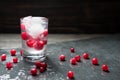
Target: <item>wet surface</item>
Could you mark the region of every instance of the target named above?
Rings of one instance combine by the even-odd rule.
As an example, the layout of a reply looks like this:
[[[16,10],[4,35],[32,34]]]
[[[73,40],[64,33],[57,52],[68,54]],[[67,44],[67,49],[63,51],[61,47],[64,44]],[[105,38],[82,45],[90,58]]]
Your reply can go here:
[[[13,68],[11,70],[7,70],[5,67],[5,63],[9,61],[12,61],[12,58],[9,53],[10,49],[0,49],[0,54],[4,54],[3,53],[7,54],[7,60],[5,61],[0,61],[0,80],[70,80],[68,79],[67,78],[67,72],[70,70],[74,71],[75,75],[75,76],[74,80],[119,80],[120,78],[120,70],[119,72],[120,66],[120,53],[119,55],[120,49],[120,38],[117,36],[107,36],[109,37],[104,37],[92,39],[87,40],[73,41],[60,43],[52,44],[48,45],[47,53],[47,57],[45,62],[48,63],[48,67],[46,71],[43,73],[39,73],[39,70],[37,76],[32,76],[29,71],[30,71],[31,68],[36,67],[32,64],[34,63],[31,63],[24,61],[19,52],[21,50],[18,48],[16,48],[17,52],[16,58],[17,57],[19,58],[19,62],[15,64],[13,64]],[[69,60],[75,56],[75,55],[79,55],[77,54],[81,55],[81,62],[77,62],[77,65],[71,65]],[[99,60],[99,65],[96,66],[91,64],[91,60],[93,57],[97,57]],[[102,64],[108,64],[109,68],[109,72],[103,72],[101,69]],[[84,60],[82,57],[82,55],[84,52],[88,52],[90,57],[88,60]],[[60,61],[59,60],[59,55],[62,54],[66,55],[66,60],[62,62]],[[75,53],[70,53],[70,48],[73,47],[75,48]]]

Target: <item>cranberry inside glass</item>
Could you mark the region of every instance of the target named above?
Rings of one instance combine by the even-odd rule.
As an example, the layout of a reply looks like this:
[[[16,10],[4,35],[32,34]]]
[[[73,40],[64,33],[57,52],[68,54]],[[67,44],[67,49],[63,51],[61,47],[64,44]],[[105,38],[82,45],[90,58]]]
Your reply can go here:
[[[21,24],[20,22],[21,27],[20,25],[21,31],[22,47],[23,52],[22,56],[23,56],[25,60],[32,62],[40,61],[44,61],[46,57],[46,49],[48,34],[48,19],[44,17],[38,17],[26,16],[28,17],[24,17],[20,19]]]

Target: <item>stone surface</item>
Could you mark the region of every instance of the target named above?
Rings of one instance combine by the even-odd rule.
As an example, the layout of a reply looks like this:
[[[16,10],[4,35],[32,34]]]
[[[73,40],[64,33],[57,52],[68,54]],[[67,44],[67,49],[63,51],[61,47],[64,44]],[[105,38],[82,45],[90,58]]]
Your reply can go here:
[[[29,73],[30,68],[34,67],[33,64],[21,60],[19,53],[19,48],[17,48],[17,55],[19,58],[19,63],[15,65],[14,63],[14,67],[11,71],[7,71],[4,65],[5,65],[5,62],[0,61],[0,79],[11,78],[9,79],[27,80],[67,80],[67,72],[70,70],[74,71],[75,75],[75,76],[74,80],[119,80],[120,78],[120,57],[120,53],[119,55],[120,49],[120,35],[108,35],[110,36],[106,36],[92,39],[80,40],[63,42],[59,43],[51,44],[48,45],[47,53],[47,57],[46,61],[48,64],[48,68],[46,72],[41,74],[38,74],[38,76],[31,76]],[[81,55],[85,52],[88,52],[90,56],[90,58],[91,59],[85,60],[82,58],[81,57],[81,62],[78,62],[77,65],[71,65],[69,61],[70,59],[76,55]],[[11,60],[10,57],[11,59],[9,52],[10,49],[1,49],[0,52],[0,54],[4,53],[7,54],[8,57],[6,62]],[[99,60],[99,65],[97,66],[91,64],[91,60],[93,57],[97,57]],[[108,64],[109,68],[109,72],[105,72],[101,70],[102,63],[103,64]],[[58,58],[61,53],[65,55],[66,55],[66,61],[62,62],[58,60],[60,59]],[[72,55],[70,52],[70,48],[73,47],[74,47],[76,51]]]

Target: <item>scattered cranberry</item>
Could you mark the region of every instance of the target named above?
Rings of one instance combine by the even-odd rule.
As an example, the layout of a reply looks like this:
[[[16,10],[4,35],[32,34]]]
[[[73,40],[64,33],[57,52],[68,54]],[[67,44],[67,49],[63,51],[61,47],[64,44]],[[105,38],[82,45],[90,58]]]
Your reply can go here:
[[[18,63],[18,58],[16,57],[14,57],[13,60],[14,63]]]
[[[73,53],[76,51],[74,50],[76,49],[72,48],[69,50]]]
[[[65,55],[61,54],[59,57],[59,58],[61,61],[65,61]]]
[[[104,71],[108,71],[108,65],[104,64],[102,66],[102,70]]]
[[[11,56],[15,56],[16,54],[16,50],[14,49],[12,49],[10,50]]]
[[[46,69],[47,68],[41,67],[40,68],[40,72],[43,73]]]
[[[72,71],[68,71],[67,76],[69,77],[67,78],[73,79],[74,77],[74,72]]]
[[[5,61],[6,59],[6,54],[2,54],[1,57],[1,61]]]
[[[45,37],[48,36],[48,30],[46,28],[43,33],[43,34]]]
[[[84,53],[83,56],[84,59],[88,59],[89,58],[89,54],[88,53]]]
[[[77,62],[80,62],[81,58],[80,55],[76,55],[75,58]]]
[[[96,58],[92,58],[92,64],[94,65],[98,65],[98,59]]]
[[[25,30],[25,26],[22,22],[21,24],[20,27],[21,25],[21,30]]]
[[[6,64],[6,68],[9,70],[13,67],[12,62],[7,62]]]
[[[71,64],[76,65],[76,59],[75,58],[71,58],[70,61]]]
[[[44,45],[44,42],[42,41],[37,41],[36,46],[35,44],[35,49],[39,50],[43,49]]]
[[[41,68],[42,67],[46,69],[48,65],[46,64],[48,63],[42,62],[41,64]]]
[[[29,41],[28,39],[26,43],[28,47],[33,47],[36,41],[32,39],[29,39]]]
[[[41,62],[40,61],[36,61],[35,64],[36,67],[39,68],[41,67]]]
[[[36,68],[32,68],[30,71],[33,76],[37,75],[37,69]]]
[[[23,40],[27,40],[28,38],[28,34],[26,32],[22,32],[21,35],[21,36]]]
[[[22,57],[23,53],[23,50],[20,50],[20,54]]]

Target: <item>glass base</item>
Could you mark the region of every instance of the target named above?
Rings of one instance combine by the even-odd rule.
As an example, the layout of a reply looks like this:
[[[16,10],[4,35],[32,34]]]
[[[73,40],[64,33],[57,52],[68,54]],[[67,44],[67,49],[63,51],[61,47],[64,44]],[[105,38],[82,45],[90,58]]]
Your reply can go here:
[[[30,62],[43,61],[45,60],[46,56],[45,54],[35,54],[23,53],[23,59],[26,61]],[[26,54],[27,54],[27,55],[26,56]]]

